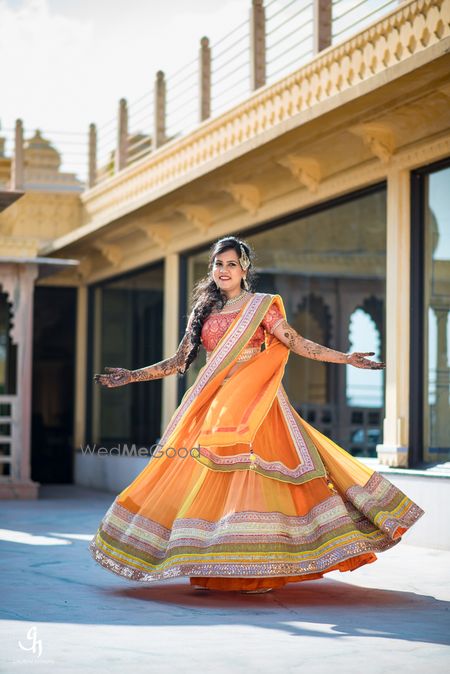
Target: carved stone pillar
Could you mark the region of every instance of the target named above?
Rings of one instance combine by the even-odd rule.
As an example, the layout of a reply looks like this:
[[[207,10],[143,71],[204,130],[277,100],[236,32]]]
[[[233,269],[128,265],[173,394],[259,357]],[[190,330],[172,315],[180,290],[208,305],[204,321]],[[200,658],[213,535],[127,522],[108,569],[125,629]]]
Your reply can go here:
[[[179,254],[169,254],[165,257],[164,280],[164,304],[163,327],[163,348],[164,354],[163,358],[167,358],[175,354],[179,343],[178,337],[179,313],[179,300],[178,296],[179,288]],[[161,434],[167,425],[177,406],[178,380],[176,375],[163,378],[162,385],[162,423]]]
[[[408,467],[409,388],[410,384],[409,362],[410,348],[410,183],[408,170],[392,169],[388,173],[387,212],[387,251],[386,274],[386,388],[384,430],[383,444],[377,445],[377,453],[380,464],[396,467]],[[420,355],[418,355],[418,367],[420,362]]]
[[[17,345],[16,395],[4,397],[10,399],[11,411],[11,436],[10,475],[0,476],[0,498],[37,498],[39,484],[30,479],[31,467],[31,419],[32,375],[33,317],[34,283],[38,273],[38,266],[34,264],[8,264],[0,265],[0,281],[1,289],[8,297],[12,312],[10,336],[13,343]]]

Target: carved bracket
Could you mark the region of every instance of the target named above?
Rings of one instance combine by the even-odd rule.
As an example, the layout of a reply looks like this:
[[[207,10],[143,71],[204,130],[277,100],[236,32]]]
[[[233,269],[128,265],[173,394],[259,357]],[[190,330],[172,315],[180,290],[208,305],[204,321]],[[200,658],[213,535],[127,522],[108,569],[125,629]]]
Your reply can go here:
[[[227,183],[221,190],[231,195],[235,202],[245,210],[254,216],[257,212],[261,203],[261,195],[260,190],[256,185],[248,183]]]
[[[351,133],[361,138],[370,149],[372,153],[384,163],[389,163],[390,160],[396,149],[396,141],[393,129],[385,123],[377,122],[370,122],[355,126],[349,129]]]
[[[303,186],[313,193],[317,192],[321,180],[322,174],[320,164],[315,158],[311,157],[295,155],[291,154],[282,159],[278,160],[278,164],[288,169],[296,180]]]
[[[88,256],[85,256],[80,259],[80,263],[77,267],[76,272],[80,278],[84,282],[88,278],[93,268],[92,258]]]
[[[160,223],[140,223],[138,227],[146,236],[149,239],[164,250],[167,250],[169,244],[172,238],[170,230],[169,225]]]
[[[112,266],[117,267],[119,266],[123,258],[123,254],[122,250],[120,246],[116,244],[104,242],[99,242],[94,244],[94,248],[99,251]]]
[[[183,205],[176,208],[176,212],[183,214],[189,222],[193,224],[201,233],[207,233],[212,224],[212,215],[210,210],[206,207],[199,205],[190,204],[188,205]]]

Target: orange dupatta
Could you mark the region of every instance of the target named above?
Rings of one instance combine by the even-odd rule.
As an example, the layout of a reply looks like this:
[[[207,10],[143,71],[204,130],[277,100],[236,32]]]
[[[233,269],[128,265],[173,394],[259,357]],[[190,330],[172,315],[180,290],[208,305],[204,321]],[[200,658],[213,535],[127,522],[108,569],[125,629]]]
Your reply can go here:
[[[194,383],[185,393],[160,442],[161,446],[177,447],[192,442],[196,451],[193,455],[196,460],[212,468],[220,470],[253,469],[261,474],[294,484],[325,476],[326,472],[317,450],[313,443],[302,427],[300,418],[290,404],[281,382],[290,352],[289,348],[272,335],[266,335],[266,348],[241,366],[222,386],[224,380],[241,352],[254,334],[273,302],[276,302],[282,314],[286,317],[282,298],[278,295],[255,293],[229,326],[209,358],[208,362],[200,371]],[[258,455],[252,457],[252,444],[260,426],[275,402],[284,425],[285,441],[290,445],[291,466],[286,465],[282,460],[266,461]],[[236,445],[236,453],[232,454],[223,449]],[[245,451],[240,445],[248,445]]]

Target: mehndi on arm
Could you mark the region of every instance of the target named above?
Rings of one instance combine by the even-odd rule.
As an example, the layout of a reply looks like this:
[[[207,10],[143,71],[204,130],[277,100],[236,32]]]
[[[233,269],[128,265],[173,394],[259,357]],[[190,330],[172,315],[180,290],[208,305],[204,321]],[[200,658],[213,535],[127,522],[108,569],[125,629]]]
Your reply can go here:
[[[192,347],[192,344],[187,330],[181,341],[175,354],[170,357],[152,365],[131,371],[131,381],[134,382],[146,381],[156,379],[160,379],[172,374],[183,372],[186,359]]]
[[[297,354],[315,360],[335,363],[350,364],[356,367],[367,369],[380,369],[384,368],[384,363],[369,360],[366,356],[374,355],[374,352],[356,352],[348,354],[327,347],[307,339],[301,335],[284,319],[275,326],[272,334]]]
[[[156,379],[160,379],[177,372],[181,374],[184,373],[184,368],[187,357],[192,347],[192,343],[190,339],[190,326],[192,319],[192,313],[185,334],[179,345],[175,354],[168,358],[148,366],[134,370],[129,370],[125,368],[115,367],[105,367],[105,374],[94,374],[94,381],[108,388],[117,387],[131,383]]]

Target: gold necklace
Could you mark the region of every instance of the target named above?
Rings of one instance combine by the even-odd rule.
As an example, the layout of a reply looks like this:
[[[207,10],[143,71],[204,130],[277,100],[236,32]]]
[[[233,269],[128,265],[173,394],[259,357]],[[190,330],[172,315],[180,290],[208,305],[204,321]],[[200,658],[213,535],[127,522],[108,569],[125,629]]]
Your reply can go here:
[[[243,290],[237,297],[229,299],[227,299],[224,306],[228,306],[236,303],[243,297],[247,294],[247,290]]]

